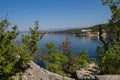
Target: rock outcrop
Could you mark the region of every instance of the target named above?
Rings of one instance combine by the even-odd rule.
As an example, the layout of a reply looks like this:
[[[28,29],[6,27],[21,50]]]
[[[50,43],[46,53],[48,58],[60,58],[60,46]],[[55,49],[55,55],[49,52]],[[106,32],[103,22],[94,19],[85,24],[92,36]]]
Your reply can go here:
[[[47,71],[47,70],[42,68],[33,62],[32,61],[29,65],[31,66],[22,73],[22,77],[20,77],[20,74],[16,74],[14,77],[13,75],[13,78],[15,80],[76,80],[74,79],[66,77],[63,77],[51,72]],[[78,78],[79,79],[75,79],[77,80],[120,80],[120,75],[96,75],[96,70],[92,67],[87,69],[81,68],[81,69],[76,71],[76,74]],[[92,65],[94,65],[93,63]]]
[[[76,70],[76,73],[78,80],[96,80],[96,76],[94,76],[100,72],[96,69],[98,67],[93,63],[94,64],[89,64],[89,68],[81,68],[80,70]]]
[[[120,75],[96,75],[97,79],[98,80],[120,80]]]
[[[30,68],[26,69],[24,73],[22,73],[22,79],[21,80],[76,80],[71,78],[65,77],[63,77],[56,74],[48,71],[40,67],[36,64],[33,62],[32,62],[28,65],[30,65]],[[20,75],[19,77],[18,75],[20,74],[18,74],[15,76],[13,76],[14,80],[20,80]]]
[[[87,69],[83,68],[79,69],[81,70],[76,70],[77,80],[120,80],[120,75],[98,75],[99,71],[99,70],[96,69],[98,68],[95,64],[91,64],[90,63],[89,68],[85,68]]]

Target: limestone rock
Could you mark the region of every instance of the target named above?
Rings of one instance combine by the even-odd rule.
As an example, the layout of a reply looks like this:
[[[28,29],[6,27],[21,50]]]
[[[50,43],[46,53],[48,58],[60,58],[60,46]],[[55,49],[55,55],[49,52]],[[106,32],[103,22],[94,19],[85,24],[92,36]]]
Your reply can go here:
[[[100,80],[120,80],[120,75],[96,75],[97,79]]]
[[[40,67],[36,64],[33,62],[32,62],[28,65],[30,65],[30,68],[24,71],[26,72],[22,73],[23,75],[21,80],[76,80],[71,78],[65,77],[63,77],[54,73],[47,71],[47,70]],[[19,80],[19,78],[18,74],[15,76],[13,76],[14,80]]]
[[[94,64],[90,64],[89,66],[91,67],[84,69],[86,68],[81,68],[80,70],[76,70],[76,74],[78,79],[76,80],[120,80],[120,75],[98,75],[99,72],[96,68],[98,67]]]
[[[97,77],[95,75],[99,73],[100,72],[96,69],[96,65],[93,63],[94,64],[90,64],[88,69],[87,67],[86,69],[84,68],[79,69],[81,70],[76,70],[76,72],[77,78],[81,80],[82,79],[87,80],[85,79],[89,80],[93,80]]]

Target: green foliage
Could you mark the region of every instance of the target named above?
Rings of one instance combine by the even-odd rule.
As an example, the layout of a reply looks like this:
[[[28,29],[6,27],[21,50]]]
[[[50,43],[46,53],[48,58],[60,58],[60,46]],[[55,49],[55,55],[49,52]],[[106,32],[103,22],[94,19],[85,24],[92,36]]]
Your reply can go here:
[[[109,23],[104,23],[106,24],[100,24],[89,27],[86,29],[91,29],[93,33],[94,32],[98,32],[99,28],[99,25],[103,26],[103,28],[106,28],[108,24]]]
[[[120,51],[120,46],[118,44],[114,44],[111,48],[110,46],[109,48],[106,52],[102,53],[99,53],[99,58],[100,56],[99,60],[100,59],[98,64],[100,68],[102,74],[120,74],[120,53],[119,49]]]
[[[89,61],[89,57],[87,51],[80,51],[78,57],[75,57],[69,60],[68,60],[63,69],[64,69],[66,73],[72,73],[70,74],[75,73],[75,71],[80,69],[81,68],[87,68],[88,66]]]
[[[46,44],[47,49],[45,55],[43,55],[42,54],[41,59],[44,63],[46,67],[44,67],[48,70],[63,76],[75,77],[75,71],[81,68],[85,68],[88,67],[89,59],[89,57],[87,51],[80,51],[79,53],[79,57],[74,57],[73,55],[69,55],[71,50],[70,49],[70,41],[68,41],[68,39],[66,40],[62,43],[63,47],[62,45],[63,49],[63,52],[56,50],[56,47],[54,43],[52,42]]]
[[[22,40],[22,44],[18,45],[17,44],[16,42],[15,44],[15,40],[18,35],[19,31],[18,33],[17,26],[12,27],[12,29],[11,30],[7,30],[8,26],[9,28],[10,22],[9,24],[8,20],[4,19],[6,20],[2,20],[0,23],[0,79],[3,80],[8,80],[12,79],[10,77],[14,74],[18,72],[19,72],[23,71],[26,66],[27,68],[28,63],[32,60],[32,58],[31,54],[35,52],[37,49],[38,51],[37,42],[40,40],[39,35],[37,31],[38,27],[37,23],[36,22],[36,27],[34,29],[30,29],[31,33],[29,36],[25,35],[25,37],[23,34]]]
[[[44,35],[46,33],[41,34],[39,33],[38,28],[38,21],[35,21],[35,25],[34,29],[30,28],[30,35],[22,35],[22,41],[23,45],[22,46],[26,51],[27,53],[31,54],[31,55],[35,53],[36,50],[39,50],[39,47],[37,46],[37,42],[41,40],[41,39]]]
[[[114,31],[114,35],[116,40],[119,41],[120,41],[120,0],[102,0],[103,4],[105,5],[109,5],[110,9],[112,13],[111,19],[110,19],[109,23],[108,28]]]
[[[72,75],[76,72],[75,71],[81,68],[84,68],[88,66],[89,57],[87,51],[80,51],[78,56],[80,57],[74,57],[74,56],[71,50],[71,40],[70,42],[68,38],[65,38],[67,39],[63,42],[62,43],[63,52],[66,57],[68,57],[68,59],[67,63],[63,64],[66,66],[63,66],[63,70],[68,74],[71,74],[71,77],[75,77]]]
[[[53,42],[49,43],[47,43],[46,46],[47,47],[46,54],[45,53],[44,58],[42,55],[42,59],[45,64],[47,70],[51,71],[60,75],[65,76],[65,74],[63,70],[62,71],[63,62],[64,64],[67,60],[67,58],[61,51],[57,51],[55,48],[55,46]]]
[[[79,54],[78,62],[79,62],[81,68],[85,68],[88,67],[88,64],[90,60],[89,61],[89,57],[87,51],[80,51]]]
[[[54,52],[56,47],[54,43],[52,42],[48,43],[46,45],[47,51],[46,49],[46,54],[49,54]]]
[[[45,65],[46,65],[46,69],[56,73],[63,76],[65,75],[63,69],[62,71],[62,67],[63,63],[67,61],[66,55],[65,57],[62,52],[58,51],[57,51],[53,53],[52,53],[48,56],[47,54],[46,58],[47,56],[47,60],[44,61]]]
[[[112,15],[107,28],[106,27],[106,31],[107,35],[105,39],[103,39],[103,37],[101,35],[102,35],[102,31],[101,30],[99,31],[100,33],[100,39],[103,43],[104,45],[102,47],[98,47],[97,50],[99,60],[98,61],[98,65],[100,69],[102,75],[103,74],[120,74],[120,50],[119,52],[120,48],[120,0],[102,0],[103,4],[105,5],[109,5],[110,9],[112,13]]]

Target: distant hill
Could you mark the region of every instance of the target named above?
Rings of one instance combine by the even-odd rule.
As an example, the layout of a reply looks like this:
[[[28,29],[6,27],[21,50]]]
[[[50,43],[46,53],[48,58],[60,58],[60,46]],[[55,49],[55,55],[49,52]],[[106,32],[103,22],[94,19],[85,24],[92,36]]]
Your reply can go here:
[[[96,32],[97,31],[99,30],[99,25],[103,26],[102,27],[102,28],[106,28],[108,24],[109,23],[104,23],[106,24],[100,24],[96,25],[86,28],[87,29],[91,29],[91,30]]]
[[[62,33],[66,33],[70,34],[75,33],[81,33],[81,30],[84,29],[90,29],[94,32],[97,32],[99,28],[99,25],[100,25],[104,28],[109,24],[107,23],[103,24],[100,24],[85,28],[78,28],[65,30],[52,31],[48,32],[49,33],[59,33],[57,34]]]

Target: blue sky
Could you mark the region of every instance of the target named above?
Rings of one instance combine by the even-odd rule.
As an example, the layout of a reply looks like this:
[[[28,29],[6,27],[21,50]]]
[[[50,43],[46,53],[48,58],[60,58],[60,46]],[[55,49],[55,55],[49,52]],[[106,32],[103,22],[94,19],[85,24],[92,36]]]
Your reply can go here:
[[[35,20],[39,20],[40,28],[40,30],[48,30],[65,29],[81,27],[88,27],[94,25],[108,22],[108,18],[109,20],[111,16],[111,14],[110,10],[108,6],[103,6],[101,0],[0,0],[0,17],[4,17],[3,18],[8,14],[8,20],[13,24],[11,25],[16,25],[17,23],[19,30],[25,31],[30,29],[28,28],[34,26],[34,22]]]

